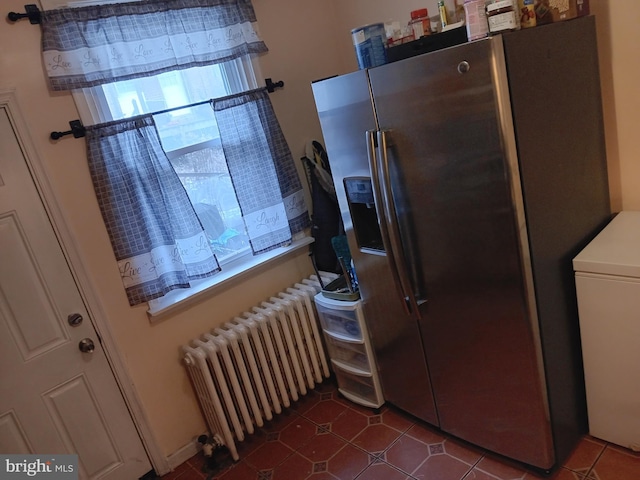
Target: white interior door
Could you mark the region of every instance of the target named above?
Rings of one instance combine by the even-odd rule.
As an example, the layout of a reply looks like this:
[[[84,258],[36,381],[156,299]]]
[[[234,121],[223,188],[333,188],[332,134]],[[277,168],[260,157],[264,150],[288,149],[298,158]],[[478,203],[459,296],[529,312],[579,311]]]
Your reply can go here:
[[[0,452],[22,454],[78,454],[80,479],[135,480],[151,470],[151,465],[109,365],[32,177],[6,107],[0,109]],[[93,343],[93,353],[80,351],[79,345],[82,340]],[[72,318],[80,322],[75,326],[71,325]]]

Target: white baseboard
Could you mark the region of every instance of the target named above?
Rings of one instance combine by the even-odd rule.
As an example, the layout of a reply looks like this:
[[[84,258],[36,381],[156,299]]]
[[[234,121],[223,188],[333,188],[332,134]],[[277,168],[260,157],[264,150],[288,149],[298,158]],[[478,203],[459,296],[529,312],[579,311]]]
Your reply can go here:
[[[188,460],[195,455],[200,451],[200,447],[196,439],[192,441],[185,445],[167,457],[167,461],[172,471],[177,467]]]

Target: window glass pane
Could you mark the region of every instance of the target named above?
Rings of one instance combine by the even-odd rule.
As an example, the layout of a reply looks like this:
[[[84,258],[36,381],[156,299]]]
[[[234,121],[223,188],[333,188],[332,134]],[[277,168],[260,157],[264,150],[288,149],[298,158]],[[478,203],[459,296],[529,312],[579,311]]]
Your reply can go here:
[[[116,82],[97,87],[101,88],[108,104],[112,119],[116,120],[146,113],[158,112],[163,110],[192,104],[227,95],[226,77],[220,65],[203,66],[184,70],[168,72],[155,76]]]
[[[172,163],[182,182],[185,187],[204,228],[210,243],[220,262],[234,258],[238,255],[249,253],[249,241],[223,153],[220,145],[209,148],[205,148],[188,153],[172,159]]]
[[[209,103],[194,106],[190,105],[244,90],[257,87],[251,62],[238,60],[224,64],[163,73],[157,76],[133,79],[84,90],[85,96],[91,97],[98,110],[103,109],[101,121],[122,119],[137,115],[158,112],[154,118],[163,148],[169,157],[191,200],[220,263],[225,263],[251,252],[243,220],[225,160],[213,111]]]

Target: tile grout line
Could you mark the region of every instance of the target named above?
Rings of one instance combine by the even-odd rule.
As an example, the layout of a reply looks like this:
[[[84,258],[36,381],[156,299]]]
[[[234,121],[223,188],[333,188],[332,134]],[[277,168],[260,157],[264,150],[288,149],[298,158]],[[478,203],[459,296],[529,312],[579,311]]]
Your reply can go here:
[[[609,447],[609,442],[606,442],[604,446],[601,451],[591,465],[588,470],[584,477],[584,480],[589,480],[589,478],[591,474],[594,470],[595,466],[604,453]],[[596,472],[596,479],[593,480],[598,480],[597,473]]]
[[[462,480],[466,480],[467,478],[471,479],[470,475],[473,471],[485,457],[486,452],[483,451],[483,452],[478,459],[471,467],[467,473],[460,479]]]

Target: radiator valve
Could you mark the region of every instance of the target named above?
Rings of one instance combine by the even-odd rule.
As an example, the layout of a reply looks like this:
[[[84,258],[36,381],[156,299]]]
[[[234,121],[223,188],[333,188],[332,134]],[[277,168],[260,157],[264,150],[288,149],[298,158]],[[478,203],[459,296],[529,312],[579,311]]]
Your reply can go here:
[[[198,441],[202,446],[202,450],[205,457],[212,457],[214,452],[215,448],[219,446],[218,443],[213,436],[209,436],[204,434],[198,437]]]

